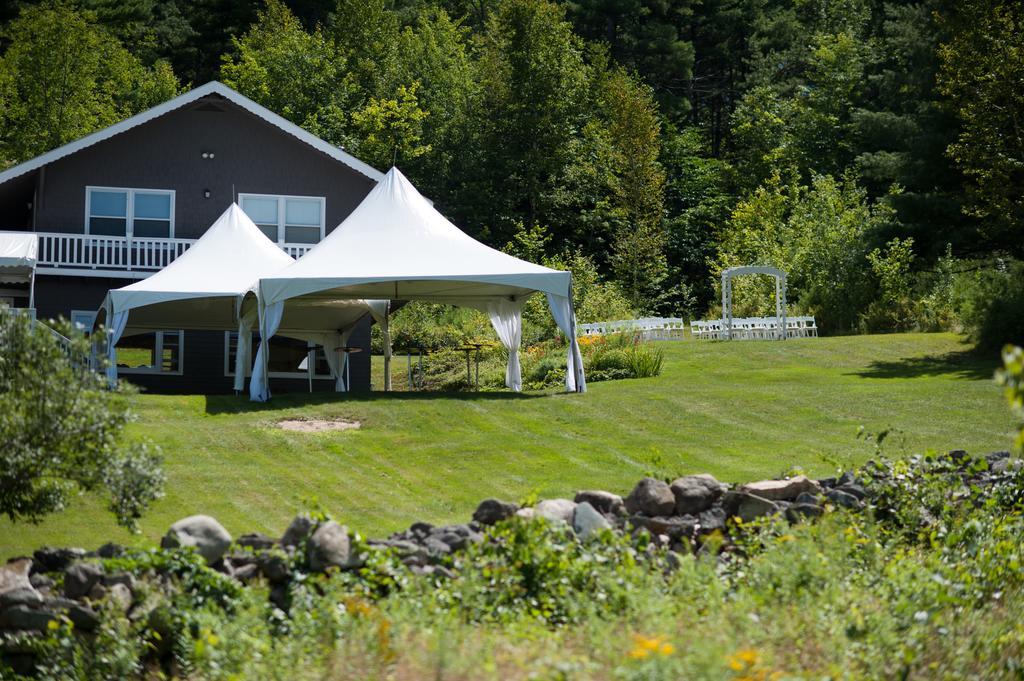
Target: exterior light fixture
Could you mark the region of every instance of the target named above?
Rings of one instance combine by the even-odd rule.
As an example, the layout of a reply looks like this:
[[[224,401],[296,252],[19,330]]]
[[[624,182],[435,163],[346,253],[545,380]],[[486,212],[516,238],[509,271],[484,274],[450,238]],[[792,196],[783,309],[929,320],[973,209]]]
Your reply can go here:
[[[209,189],[204,189],[203,192],[204,198],[209,199],[211,195],[211,193]]]
[[[205,151],[201,153],[201,157],[204,159],[214,159],[215,155],[214,152],[207,152]]]

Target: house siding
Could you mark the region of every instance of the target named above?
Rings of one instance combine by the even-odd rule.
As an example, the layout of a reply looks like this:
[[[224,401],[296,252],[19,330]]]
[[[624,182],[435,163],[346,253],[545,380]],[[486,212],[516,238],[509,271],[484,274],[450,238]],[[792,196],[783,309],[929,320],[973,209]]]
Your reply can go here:
[[[36,231],[83,233],[85,225],[85,186],[101,186],[175,190],[175,237],[198,238],[241,193],[285,194],[326,197],[326,225],[328,233],[352,211],[373,187],[373,180],[327,156],[224,99],[213,96],[170,113],[52,163],[37,178]],[[211,100],[225,111],[203,111]],[[202,159],[202,152],[214,152],[214,159]],[[206,190],[210,191],[210,198],[203,198]]]
[[[198,239],[241,193],[325,197],[325,226],[328,233],[349,215],[375,185],[372,179],[315,149],[218,95],[211,95],[46,165],[38,170],[0,185],[0,229],[33,229],[40,232],[85,233],[86,186],[98,186],[174,190],[174,237]],[[184,331],[183,375],[131,374],[123,377],[146,391],[173,393],[231,393],[234,379],[224,375],[224,332]],[[36,308],[39,319],[68,317],[72,310],[98,310],[108,290],[129,284],[133,279],[71,276],[48,274],[36,277]],[[350,342],[366,350],[351,356],[353,390],[370,388],[370,319],[359,324]],[[272,392],[308,391],[306,379],[271,379]],[[334,387],[329,379],[314,379],[314,390],[330,390]],[[203,152],[213,152],[214,159],[202,159]]]

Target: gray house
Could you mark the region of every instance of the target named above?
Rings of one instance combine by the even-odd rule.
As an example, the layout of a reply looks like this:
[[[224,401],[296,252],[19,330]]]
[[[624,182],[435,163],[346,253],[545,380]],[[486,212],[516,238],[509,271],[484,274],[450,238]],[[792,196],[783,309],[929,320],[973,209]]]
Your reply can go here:
[[[210,82],[140,114],[0,173],[0,230],[36,232],[39,249],[34,294],[38,318],[66,317],[85,330],[90,327],[107,291],[148,276],[180,256],[235,200],[272,241],[294,258],[303,254],[341,222],[383,176],[380,172],[218,82]],[[119,374],[146,389],[159,392],[228,392],[232,389],[236,333],[169,329],[160,332],[122,338],[118,345]],[[274,338],[271,356],[271,384],[276,391],[308,390],[309,350],[304,342]],[[355,390],[369,386],[369,318],[363,322],[349,343],[368,350],[352,356],[352,382]],[[28,288],[0,282],[0,303],[28,307]],[[328,390],[333,386],[322,353],[315,352],[314,389]]]

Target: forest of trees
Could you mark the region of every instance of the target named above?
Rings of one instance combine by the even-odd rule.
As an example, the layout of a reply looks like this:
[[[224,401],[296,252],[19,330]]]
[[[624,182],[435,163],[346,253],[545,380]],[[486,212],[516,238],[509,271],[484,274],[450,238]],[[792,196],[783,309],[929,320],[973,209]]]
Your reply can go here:
[[[381,169],[397,164],[446,215],[475,237],[546,262],[560,263],[603,283],[604,308],[689,316],[715,314],[716,275],[726,265],[772,263],[790,271],[790,300],[829,331],[971,328],[996,343],[1024,338],[1024,47],[1024,6],[1017,0],[323,0],[48,0],[6,3],[0,12],[0,167],[14,164],[151,106],[191,86],[216,79]],[[759,312],[769,306],[770,287],[754,279],[736,290],[740,311]]]

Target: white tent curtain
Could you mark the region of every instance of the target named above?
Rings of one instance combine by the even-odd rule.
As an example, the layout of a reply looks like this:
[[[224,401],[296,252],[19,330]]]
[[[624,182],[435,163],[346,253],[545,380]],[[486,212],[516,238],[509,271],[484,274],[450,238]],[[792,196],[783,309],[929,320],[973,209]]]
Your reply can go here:
[[[284,312],[284,303],[280,302],[265,306],[259,305],[259,323],[261,340],[257,353],[250,382],[250,400],[262,402],[270,398],[268,367],[269,340],[275,335],[281,323]]]
[[[575,319],[570,297],[547,293],[548,302],[551,313],[559,328],[567,338],[568,344],[566,382],[566,390],[572,392],[586,392],[586,385],[582,359],[575,331]]]
[[[332,378],[335,380],[335,392],[347,392],[351,389],[346,383],[345,379],[349,356],[348,352],[339,352],[337,348],[347,346],[355,327],[353,326],[339,333],[311,334],[305,339],[323,347]]]
[[[501,300],[489,302],[486,311],[497,334],[502,343],[509,353],[505,383],[507,387],[517,392],[522,390],[522,381],[519,355],[522,333],[522,301],[502,299]]]
[[[258,320],[258,310],[254,306],[240,316],[235,363],[234,391],[239,392],[244,391],[245,377],[251,365],[252,331]]]
[[[107,331],[107,357],[108,363],[106,368],[106,372],[109,386],[112,389],[116,388],[117,380],[117,358],[116,345],[125,329],[128,319],[128,312],[126,311],[111,314],[108,306],[107,313],[107,318],[108,322]]]
[[[392,344],[389,326],[390,300],[367,300],[371,316],[378,325],[381,331],[384,353],[385,374],[384,381],[384,391],[391,391],[390,363],[392,356]]]

